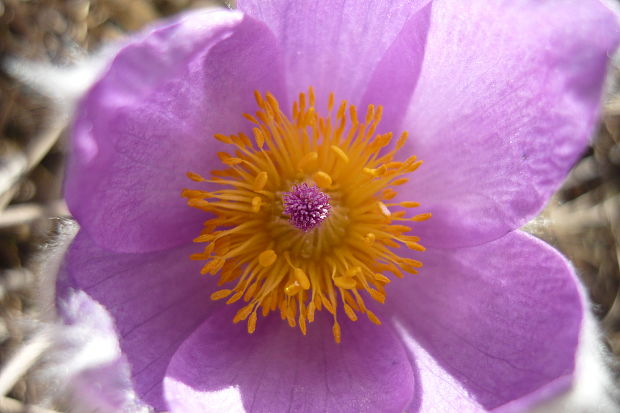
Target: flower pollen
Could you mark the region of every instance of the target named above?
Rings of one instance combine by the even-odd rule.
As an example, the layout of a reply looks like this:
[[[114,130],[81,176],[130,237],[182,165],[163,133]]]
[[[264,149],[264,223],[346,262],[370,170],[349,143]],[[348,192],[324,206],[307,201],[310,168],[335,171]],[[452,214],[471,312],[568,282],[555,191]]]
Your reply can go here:
[[[293,186],[290,192],[286,192],[283,196],[284,210],[284,214],[289,215],[289,222],[297,228],[305,232],[309,231],[315,228],[326,219],[331,208],[328,195],[320,191],[316,185],[309,185],[305,183]]]
[[[253,115],[243,114],[254,126],[252,139],[243,133],[232,135],[215,135],[215,139],[231,146],[231,151],[217,153],[225,168],[212,171],[210,180],[192,171],[186,175],[195,182],[210,184],[218,190],[184,189],[182,193],[189,206],[212,214],[194,242],[206,244],[202,251],[191,256],[192,260],[206,261],[200,273],[219,276],[218,285],[227,287],[210,294],[213,300],[226,299],[227,304],[245,302],[233,318],[234,323],[246,321],[249,334],[255,331],[258,317],[277,312],[292,327],[298,327],[305,336],[308,324],[315,320],[315,312],[325,310],[334,318],[332,330],[336,343],[342,339],[338,317],[344,315],[355,322],[360,314],[377,324],[382,323],[366,304],[368,298],[383,304],[386,298],[385,286],[393,277],[402,278],[406,273],[415,274],[422,265],[420,261],[398,255],[393,250],[404,246],[416,252],[425,251],[418,237],[406,234],[412,229],[405,224],[430,219],[430,212],[406,216],[418,203],[410,201],[390,202],[398,195],[397,190],[422,163],[414,155],[402,161],[394,161],[395,156],[407,140],[407,132],[402,133],[392,146],[393,133],[375,134],[382,115],[382,107],[369,105],[364,118],[359,119],[356,107],[344,101],[336,108],[333,93],[329,95],[326,117],[320,116],[316,110],[314,93],[311,87],[307,94],[302,92],[292,108],[292,119],[283,113],[274,95],[254,93],[259,110]]]

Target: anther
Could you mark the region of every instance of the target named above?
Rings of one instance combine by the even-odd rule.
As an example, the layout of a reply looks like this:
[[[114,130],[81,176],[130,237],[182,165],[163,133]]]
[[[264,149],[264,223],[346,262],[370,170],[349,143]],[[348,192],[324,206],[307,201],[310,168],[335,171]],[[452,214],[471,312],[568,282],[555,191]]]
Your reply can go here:
[[[313,175],[313,179],[317,185],[321,188],[325,189],[330,187],[333,181],[330,175],[323,171],[318,171]]]
[[[261,171],[256,177],[254,181],[254,185],[253,187],[254,191],[258,191],[262,190],[265,186],[267,182],[268,178],[268,176],[267,172],[263,171]]]
[[[277,258],[277,254],[273,250],[269,249],[262,252],[259,256],[258,260],[260,265],[264,267],[266,267],[270,266],[274,263]]]

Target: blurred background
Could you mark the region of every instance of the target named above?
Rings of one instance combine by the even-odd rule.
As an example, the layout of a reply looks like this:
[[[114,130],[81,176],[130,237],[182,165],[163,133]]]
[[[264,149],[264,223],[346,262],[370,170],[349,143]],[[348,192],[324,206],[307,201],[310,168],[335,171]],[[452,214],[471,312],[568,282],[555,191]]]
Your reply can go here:
[[[7,60],[17,58],[68,66],[108,42],[118,40],[154,20],[190,8],[212,6],[218,0],[0,0],[0,413],[28,411],[35,413],[54,412],[38,406],[44,394],[31,379],[42,362],[46,346],[34,346],[33,341],[42,316],[36,306],[38,279],[36,268],[37,254],[58,229],[59,223],[68,213],[61,194],[67,123],[53,109],[52,102],[10,75],[5,69]],[[605,101],[600,128],[592,145],[570,174],[565,183],[538,218],[526,226],[526,230],[554,245],[571,259],[587,288],[606,336],[606,343],[616,356],[620,356],[620,148],[620,98],[611,86]],[[612,68],[612,78],[620,80],[620,66]],[[56,403],[55,409],[63,412],[63,405]],[[29,351],[20,353],[27,345]]]

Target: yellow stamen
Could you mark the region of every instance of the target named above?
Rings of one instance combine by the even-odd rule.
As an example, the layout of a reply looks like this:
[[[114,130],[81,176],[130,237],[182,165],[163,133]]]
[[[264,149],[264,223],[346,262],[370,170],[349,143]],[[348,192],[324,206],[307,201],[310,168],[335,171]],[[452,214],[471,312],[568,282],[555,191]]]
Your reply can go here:
[[[327,189],[328,188],[332,185],[332,179],[330,175],[323,171],[318,171],[313,175],[313,179],[316,183],[318,187]]]
[[[373,323],[381,325],[381,320],[364,304],[366,298],[383,304],[387,298],[384,286],[394,278],[416,273],[423,264],[418,260],[399,256],[395,253],[402,245],[416,254],[425,250],[418,237],[407,235],[411,228],[398,222],[415,223],[431,218],[431,213],[408,215],[409,209],[419,207],[418,202],[398,200],[397,188],[410,180],[409,175],[423,164],[413,156],[403,160],[396,157],[408,137],[405,131],[392,146],[393,133],[375,134],[383,112],[382,107],[370,105],[364,115],[345,101],[336,106],[333,93],[328,96],[328,115],[324,118],[316,111],[314,90],[310,89],[307,94],[302,92],[293,106],[291,119],[284,113],[273,95],[254,92],[259,111],[243,115],[253,126],[251,138],[242,133],[235,135],[215,134],[215,139],[233,148],[217,154],[224,167],[211,172],[211,179],[190,171],[186,176],[195,183],[210,183],[209,190],[184,189],[181,193],[189,206],[206,212],[210,216],[193,242],[205,243],[203,250],[191,255],[191,260],[206,260],[200,274],[218,274],[218,285],[231,285],[211,293],[211,300],[226,300],[227,305],[245,301],[232,320],[236,323],[247,320],[247,329],[250,334],[257,328],[258,316],[266,317],[274,311],[292,327],[298,327],[305,336],[309,324],[315,321],[315,312],[324,310],[332,315],[334,341],[341,342],[342,332],[337,316],[343,312],[349,320],[356,321],[362,313]],[[329,214],[309,230],[303,231],[291,224],[286,214],[283,196],[301,184],[318,187],[329,200]],[[304,208],[303,202],[298,200],[296,206]]]
[[[259,256],[258,260],[260,265],[264,267],[268,267],[272,265],[276,260],[277,259],[277,255],[274,251],[270,249],[271,250],[266,250],[262,252]]]
[[[262,190],[265,186],[267,182],[268,178],[268,176],[267,172],[263,171],[262,171],[257,174],[257,175],[254,181],[254,191],[258,191]]]

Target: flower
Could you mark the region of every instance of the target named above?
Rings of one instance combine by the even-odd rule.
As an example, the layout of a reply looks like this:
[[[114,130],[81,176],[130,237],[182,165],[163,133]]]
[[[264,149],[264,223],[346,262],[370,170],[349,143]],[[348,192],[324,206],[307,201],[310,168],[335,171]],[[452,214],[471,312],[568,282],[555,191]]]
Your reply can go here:
[[[539,2],[435,1],[302,2],[241,0],[238,11],[197,11],[180,16],[130,40],[81,102],[75,117],[66,185],[66,199],[81,228],[67,256],[59,291],[61,301],[75,290],[88,294],[110,312],[139,397],[156,409],[174,412],[215,411],[456,411],[521,410],[570,387],[585,303],[570,265],[554,249],[516,229],[538,212],[586,146],[596,121],[608,56],[617,45],[620,32],[614,16],[596,0]],[[352,138],[335,139],[338,122],[345,122]],[[411,233],[395,224],[400,218],[412,218]],[[298,243],[309,241],[311,255],[303,258]],[[423,262],[420,272],[387,283],[403,270],[413,273]],[[316,303],[316,319],[309,326],[310,303]],[[346,99],[342,113],[335,107],[335,99]],[[423,211],[413,217],[408,211],[419,204]],[[382,326],[356,319],[361,313]],[[333,232],[328,248],[316,249]],[[352,294],[359,289],[367,300],[358,301]],[[388,141],[405,130],[411,137]],[[242,311],[241,298],[254,305]],[[268,313],[277,309],[288,322]],[[209,297],[231,301],[228,306]]]

